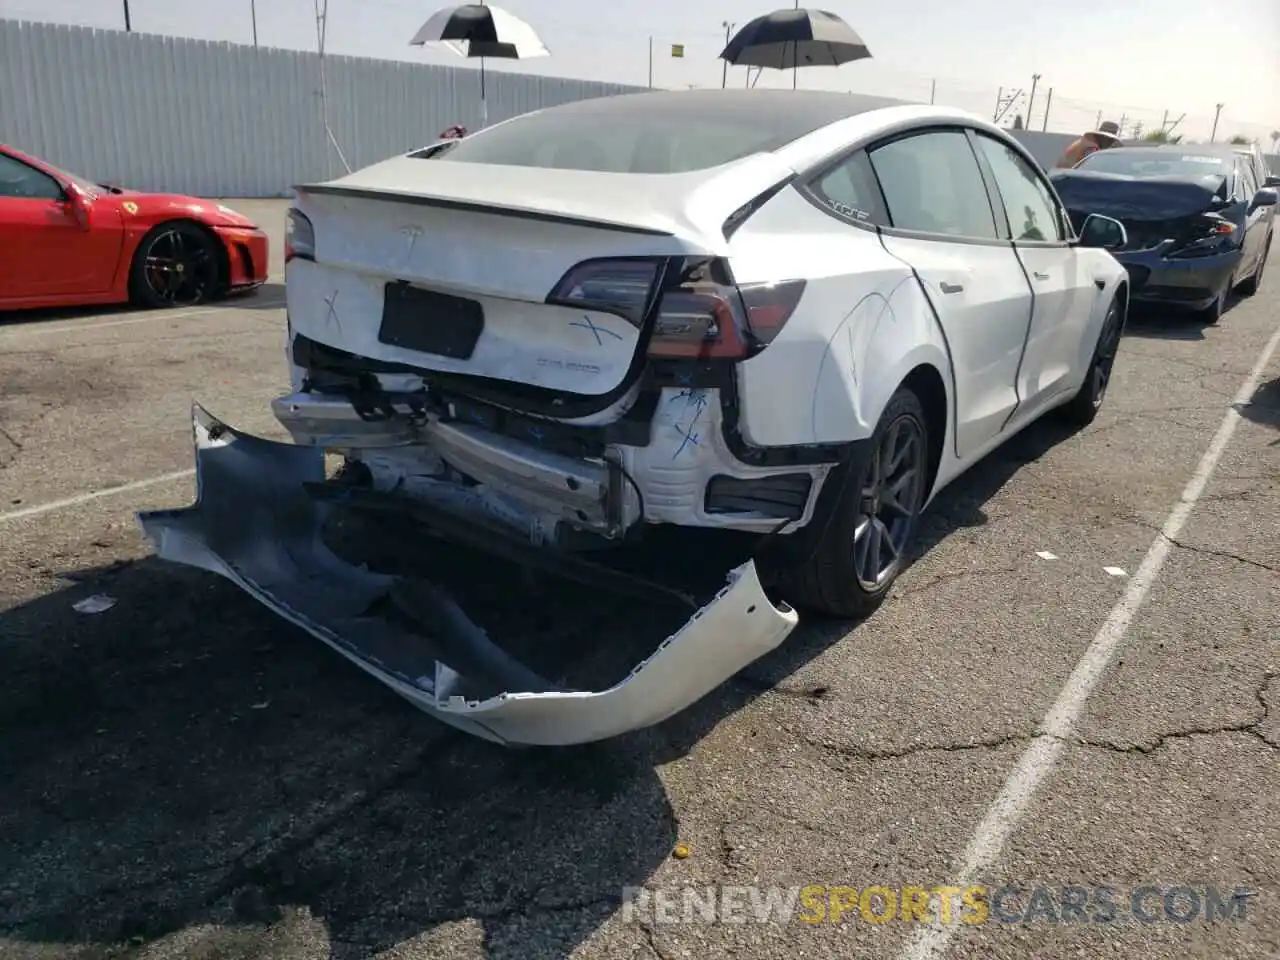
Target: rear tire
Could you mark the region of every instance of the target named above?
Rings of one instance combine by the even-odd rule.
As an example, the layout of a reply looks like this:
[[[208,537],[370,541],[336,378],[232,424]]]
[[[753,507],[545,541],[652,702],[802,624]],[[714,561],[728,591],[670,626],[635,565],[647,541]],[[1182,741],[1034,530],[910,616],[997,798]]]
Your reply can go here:
[[[1103,405],[1123,331],[1123,318],[1118,300],[1113,302],[1109,309],[1093,353],[1085,381],[1080,390],[1067,405],[1061,408],[1063,416],[1071,423],[1080,427],[1087,426],[1093,422]]]
[[[921,401],[911,389],[901,388],[892,396],[871,438],[865,462],[845,464],[830,473],[826,481],[840,491],[814,549],[803,563],[769,571],[781,597],[794,607],[844,619],[861,619],[873,613],[882,603],[908,559],[928,489],[929,455],[928,421]]]
[[[1250,297],[1255,295],[1259,290],[1269,255],[1272,237],[1268,236],[1265,244],[1263,253],[1254,274],[1240,285],[1239,292],[1241,296]]]

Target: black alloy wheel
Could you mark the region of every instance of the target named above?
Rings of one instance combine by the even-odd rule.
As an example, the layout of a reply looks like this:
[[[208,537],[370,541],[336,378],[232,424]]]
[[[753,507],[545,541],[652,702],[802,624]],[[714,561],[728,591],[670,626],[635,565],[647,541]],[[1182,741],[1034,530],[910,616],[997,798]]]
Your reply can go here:
[[[1121,309],[1117,302],[1113,302],[1104,320],[1085,380],[1079,392],[1062,410],[1068,419],[1080,426],[1086,426],[1092,422],[1102,408],[1111,379],[1123,332],[1123,321]]]
[[[220,267],[214,240],[204,230],[190,223],[174,222],[160,225],[145,237],[139,246],[133,266],[132,287],[137,299],[153,307],[183,307],[192,306],[213,298],[219,289]]]
[[[858,516],[854,531],[854,567],[860,588],[869,593],[878,592],[894,578],[902,566],[921,505],[927,460],[923,427],[913,414],[905,413],[890,423],[874,451],[861,492]]]

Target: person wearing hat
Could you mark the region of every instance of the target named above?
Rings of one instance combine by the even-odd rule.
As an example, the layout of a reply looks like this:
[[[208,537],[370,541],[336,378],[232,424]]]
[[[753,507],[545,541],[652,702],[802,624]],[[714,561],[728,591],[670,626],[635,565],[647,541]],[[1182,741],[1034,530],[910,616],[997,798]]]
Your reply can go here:
[[[1099,130],[1087,132],[1069,146],[1056,163],[1056,168],[1074,168],[1087,156],[1098,150],[1104,150],[1122,145],[1118,124],[1113,121],[1103,122]]]

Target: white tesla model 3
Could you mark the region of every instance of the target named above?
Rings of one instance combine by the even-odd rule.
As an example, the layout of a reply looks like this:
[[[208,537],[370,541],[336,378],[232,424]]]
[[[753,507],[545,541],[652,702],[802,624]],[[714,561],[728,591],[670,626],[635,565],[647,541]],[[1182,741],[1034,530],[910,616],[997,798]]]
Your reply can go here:
[[[663,719],[779,643],[796,624],[796,607],[841,616],[866,616],[881,602],[909,556],[920,513],[942,488],[995,447],[1052,409],[1086,425],[1102,404],[1127,312],[1127,273],[1108,252],[1126,242],[1119,222],[1093,216],[1077,236],[1053,188],[1030,154],[1005,132],[965,111],[829,92],[718,90],[629,94],[548,108],[296,191],[286,244],[291,392],[274,403],[293,445],[251,438],[196,410],[200,504],[141,518],[164,556],[221,572],[441,718],[493,739],[549,744],[597,739]],[[730,584],[616,686],[593,693],[557,689],[460,630],[468,655],[414,654],[363,613],[390,582],[322,551],[314,534],[332,495],[319,494],[324,451],[346,457],[345,489],[402,510],[406,524],[427,509],[430,536],[543,551],[548,568],[583,563],[581,548],[631,540],[655,524],[767,534],[752,559],[729,572]],[[457,673],[468,674],[484,693],[457,694]],[[305,485],[309,507],[293,503]]]

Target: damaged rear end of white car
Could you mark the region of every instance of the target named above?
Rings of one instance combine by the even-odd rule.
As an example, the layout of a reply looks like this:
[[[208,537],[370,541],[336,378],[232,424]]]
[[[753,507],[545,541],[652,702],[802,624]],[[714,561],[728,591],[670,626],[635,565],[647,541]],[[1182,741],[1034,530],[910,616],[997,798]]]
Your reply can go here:
[[[505,744],[564,745],[597,741],[657,723],[686,707],[780,644],[798,623],[795,610],[769,594],[752,558],[762,538],[784,538],[811,522],[831,459],[798,449],[753,447],[738,429],[733,365],[766,349],[803,295],[804,282],[738,283],[727,254],[735,215],[785,182],[790,172],[761,149],[710,169],[681,169],[658,176],[484,161],[450,163],[449,151],[479,148],[501,125],[471,138],[378,164],[336,181],[297,188],[286,248],[291,391],[274,402],[273,413],[293,440],[287,444],[247,435],[197,406],[193,418],[198,494],[194,506],[139,515],[161,558],[213,571],[320,639],[418,706],[460,729]],[[656,636],[614,683],[577,690],[571,670],[539,671],[433,576],[380,565],[333,543],[334,518],[358,516],[447,566],[451,550],[479,551],[550,576],[680,609],[683,626]],[[690,537],[682,551],[701,551],[699,535],[733,535],[754,543],[702,593],[618,560],[659,527]],[[326,454],[342,458],[337,476],[326,470]]]

